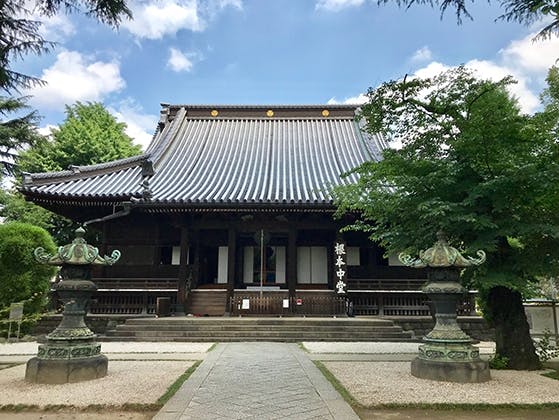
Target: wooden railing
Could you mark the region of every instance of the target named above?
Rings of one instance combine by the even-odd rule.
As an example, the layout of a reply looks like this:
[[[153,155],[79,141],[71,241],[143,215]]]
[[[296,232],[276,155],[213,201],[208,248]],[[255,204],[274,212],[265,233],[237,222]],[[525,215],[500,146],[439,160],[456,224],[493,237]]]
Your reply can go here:
[[[419,291],[401,291],[397,293],[386,291],[372,291],[361,293],[355,291],[348,294],[353,305],[354,315],[361,315],[386,316],[430,316],[432,311],[431,303],[427,295]],[[458,315],[470,315],[475,314],[475,293],[470,293],[465,295],[463,300],[459,305],[457,311]]]
[[[128,293],[109,294],[107,293],[97,293],[94,297],[88,311],[92,314],[128,314],[132,315],[151,314],[156,314],[156,302],[158,297],[169,297],[171,300],[171,313],[176,306],[176,292],[132,292]]]
[[[326,316],[343,315],[347,314],[347,298],[333,295],[323,296],[312,295],[299,298],[298,297],[268,296],[250,295],[252,296],[237,296],[230,299],[230,306],[231,314],[236,316],[251,315],[269,315],[302,316],[317,316],[322,315]]]
[[[150,290],[157,289],[178,290],[178,280],[175,278],[93,278],[92,281],[96,284],[99,289],[121,290],[132,289]]]
[[[428,279],[424,278],[409,278],[397,279],[375,278],[348,279],[348,290],[404,290],[419,291]]]

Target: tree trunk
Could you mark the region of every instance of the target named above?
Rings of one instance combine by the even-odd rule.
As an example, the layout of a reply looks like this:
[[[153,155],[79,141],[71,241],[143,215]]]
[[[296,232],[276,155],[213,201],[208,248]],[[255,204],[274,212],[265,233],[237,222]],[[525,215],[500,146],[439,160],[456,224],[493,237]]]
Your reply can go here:
[[[529,332],[529,327],[523,305],[521,294],[518,292],[502,286],[498,286],[490,289],[487,297],[487,309],[491,324],[495,327],[496,341],[496,353],[501,356],[508,358],[508,368],[518,370],[535,370],[541,368],[541,363],[535,351],[535,347]]]

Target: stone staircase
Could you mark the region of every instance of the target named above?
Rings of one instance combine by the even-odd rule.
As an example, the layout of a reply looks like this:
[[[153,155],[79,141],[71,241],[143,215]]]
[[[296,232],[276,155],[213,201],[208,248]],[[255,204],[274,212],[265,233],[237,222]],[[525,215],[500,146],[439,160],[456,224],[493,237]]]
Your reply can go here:
[[[123,324],[118,325],[113,329],[107,331],[105,337],[100,337],[101,341],[173,341],[198,342],[262,341],[296,342],[303,341],[416,341],[412,332],[404,330],[389,320],[374,318],[366,319],[344,318],[232,318],[228,317],[218,318],[178,317],[176,318],[143,318],[129,319]]]
[[[203,316],[223,316],[226,310],[227,296],[227,291],[222,289],[195,289],[190,291],[187,301],[187,313]]]

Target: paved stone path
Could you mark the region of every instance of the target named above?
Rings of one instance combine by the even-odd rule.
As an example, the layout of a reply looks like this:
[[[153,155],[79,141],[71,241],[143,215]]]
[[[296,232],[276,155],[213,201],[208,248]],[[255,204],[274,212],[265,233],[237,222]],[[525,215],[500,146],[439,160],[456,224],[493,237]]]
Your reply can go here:
[[[335,419],[350,420],[359,419],[351,408],[334,389],[303,351],[296,344],[288,343],[221,343],[215,348],[175,395],[160,411],[154,418],[158,420],[185,419],[252,419]]]

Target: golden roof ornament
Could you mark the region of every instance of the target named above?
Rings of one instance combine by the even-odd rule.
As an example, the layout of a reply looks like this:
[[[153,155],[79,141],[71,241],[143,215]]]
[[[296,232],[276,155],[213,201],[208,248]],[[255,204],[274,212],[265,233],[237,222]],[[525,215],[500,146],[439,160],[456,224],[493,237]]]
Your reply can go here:
[[[430,248],[419,253],[419,258],[414,258],[407,254],[402,253],[397,257],[404,265],[415,268],[423,268],[427,267],[436,268],[446,268],[450,267],[463,268],[480,265],[485,262],[486,258],[485,252],[481,250],[476,251],[477,258],[469,256],[465,257],[455,248],[449,245],[445,233],[440,230],[437,234],[437,242]]]

